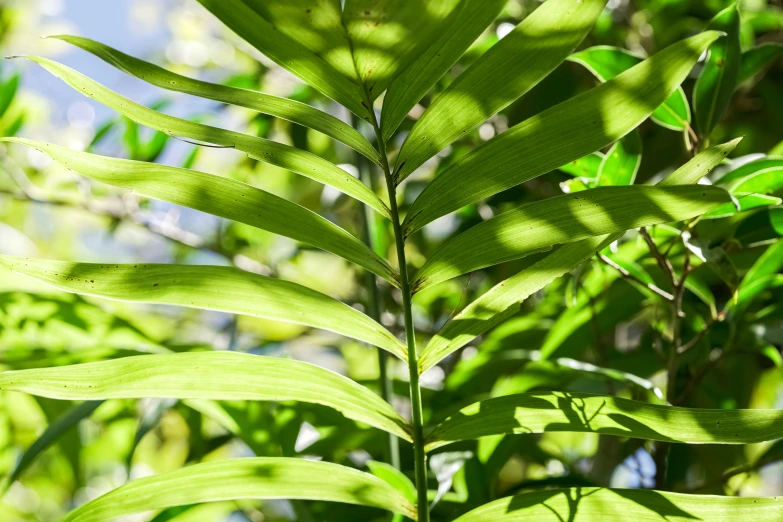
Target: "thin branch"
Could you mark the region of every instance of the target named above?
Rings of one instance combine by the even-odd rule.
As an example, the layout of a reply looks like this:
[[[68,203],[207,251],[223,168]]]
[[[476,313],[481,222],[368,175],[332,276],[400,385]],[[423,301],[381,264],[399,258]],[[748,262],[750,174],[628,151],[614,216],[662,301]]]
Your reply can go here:
[[[644,287],[669,301],[673,301],[675,296],[663,290],[654,284],[652,283],[647,283],[633,274],[604,254],[598,253],[597,255],[599,260],[619,272],[621,276],[634,282]]]
[[[643,227],[638,231],[647,244],[651,253],[662,270],[673,288],[676,286],[676,276],[673,267],[669,261],[660,251],[652,238],[647,231],[645,227]]]

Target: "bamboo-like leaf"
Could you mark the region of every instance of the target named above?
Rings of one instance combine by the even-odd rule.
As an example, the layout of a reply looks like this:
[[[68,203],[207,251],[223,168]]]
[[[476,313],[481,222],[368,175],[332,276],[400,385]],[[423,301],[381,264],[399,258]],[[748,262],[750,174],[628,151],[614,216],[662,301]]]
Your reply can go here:
[[[374,100],[385,91],[391,81],[431,44],[438,34],[457,29],[447,23],[449,14],[459,5],[460,0],[407,0],[403,3],[396,0],[344,0],[343,19],[347,36],[351,42],[356,70],[367,91],[370,101]]]
[[[562,392],[518,394],[484,400],[467,406],[438,425],[427,438],[427,449],[431,450],[452,442],[477,439],[484,436],[517,433],[570,432],[598,433],[649,440],[686,443],[743,444],[773,440],[783,437],[783,410],[759,410],[695,409],[653,404],[609,396]]]
[[[73,407],[51,424],[45,430],[22,455],[9,475],[4,481],[3,486],[3,490],[7,490],[10,485],[21,477],[21,476],[40,454],[57,442],[64,433],[75,426],[82,420],[90,416],[103,402],[101,399],[94,401],[87,401]]]
[[[503,0],[466,0],[457,5],[443,24],[445,28],[434,42],[425,49],[406,67],[392,81],[383,100],[383,109],[381,117],[381,127],[384,140],[389,140],[412,108],[421,100],[432,87],[453,65],[484,30],[493,22],[507,2]]]
[[[134,57],[101,43],[83,37],[68,35],[60,35],[51,37],[67,42],[91,53],[122,71],[159,87],[246,108],[299,124],[318,131],[347,145],[380,165],[380,156],[373,146],[357,131],[341,120],[327,113],[300,102],[247,89],[224,86],[187,77]]]
[[[641,164],[642,154],[642,142],[637,129],[615,143],[606,154],[600,166],[596,182],[597,186],[621,186],[632,185],[636,179],[636,175]]]
[[[182,137],[240,150],[259,160],[279,166],[333,187],[367,204],[385,216],[389,216],[388,208],[369,188],[351,175],[330,162],[314,154],[268,140],[236,132],[195,123],[160,113],[125,98],[85,76],[59,63],[40,57],[29,57],[75,89],[141,124],[163,132],[171,136]]]
[[[528,119],[489,141],[464,157],[433,180],[417,198],[405,219],[404,228],[407,234],[411,234],[436,218],[543,174],[618,140],[637,126],[678,87],[700,55],[721,33],[709,31],[676,43],[610,80]]]
[[[710,147],[699,153],[693,158],[658,183],[659,186],[669,186],[695,184],[696,183],[724,160],[736,147],[743,138],[737,138],[726,143]]]
[[[717,219],[734,215],[740,212],[745,212],[750,210],[769,206],[780,205],[783,201],[781,198],[759,194],[754,194],[736,194],[734,201],[720,205],[709,212],[703,215],[703,219]]]
[[[399,491],[412,503],[416,503],[417,493],[415,485],[411,481],[404,473],[393,466],[384,462],[371,460],[367,462],[367,466],[372,474],[384,480],[393,486]]]
[[[189,353],[142,355],[107,361],[67,366],[0,372],[0,389],[16,391],[57,399],[78,400],[100,400],[120,398],[165,398],[231,400],[298,401],[326,405],[339,411],[347,417],[370,425],[409,440],[405,421],[378,395],[345,377],[320,367],[304,362],[274,357],[268,357],[232,352],[193,352]]]
[[[783,56],[783,43],[775,42],[765,42],[742,53],[741,63],[737,85],[741,85]]]
[[[644,60],[624,49],[608,46],[595,46],[571,55],[568,60],[582,65],[602,82],[607,81]],[[684,131],[690,126],[691,118],[690,108],[683,89],[679,87],[651,115],[651,119],[662,126],[674,130]]]
[[[638,489],[610,489],[587,487],[578,487],[569,489],[553,489],[526,493],[500,499],[484,505],[457,518],[454,522],[564,522],[605,522],[618,520],[684,522],[700,521],[719,522],[756,522],[764,520],[776,520],[783,517],[783,497],[758,498],[748,497],[733,497],[706,495],[694,495]]]
[[[197,0],[234,32],[265,55],[325,95],[340,103],[368,122],[371,108],[362,103],[364,98],[353,67],[347,40],[338,41],[334,36],[335,32],[322,29],[314,33],[311,26],[304,26],[302,17],[316,16],[332,29],[340,23],[339,1],[333,0],[315,3],[308,2],[309,13],[302,7],[298,17],[291,8],[302,2],[261,2],[257,0]],[[317,7],[316,14],[312,13],[313,6]],[[276,16],[270,20],[264,16]]]
[[[382,326],[357,310],[328,296],[298,284],[242,271],[233,267],[141,264],[133,265],[77,263],[0,256],[0,265],[65,291],[118,300],[182,306],[254,316],[329,330],[382,348],[404,359],[407,352],[404,345]]]
[[[602,152],[594,152],[592,153],[560,166],[557,169],[573,176],[595,180],[598,176],[601,165],[606,157]]]
[[[336,464],[289,458],[257,457],[225,460],[197,464],[171,472],[136,480],[82,505],[67,515],[62,522],[104,522],[141,512],[191,504],[242,499],[275,499],[280,498],[330,501],[375,507],[416,518],[416,509],[401,493],[381,479],[369,474]]]
[[[488,51],[436,98],[414,126],[402,147],[396,165],[395,177],[398,184],[432,156],[527,92],[559,65],[584,38],[600,14],[606,2],[602,0],[547,0]]]
[[[517,312],[519,304],[530,295],[575,268],[598,251],[621,237],[621,233],[567,244],[510,278],[498,284],[469,305],[446,324],[441,331],[432,338],[422,351],[419,358],[419,370],[423,372],[485,332],[498,325]],[[709,172],[731,152],[740,140],[736,140],[706,149],[660,182],[658,186],[668,186],[695,183]]]
[[[740,313],[745,310],[755,296],[764,290],[780,283],[776,276],[783,268],[783,239],[777,241],[767,248],[765,252],[759,257],[744,276],[738,288],[738,295],[736,304],[730,302],[728,306],[735,309],[735,313]]]
[[[740,13],[735,3],[714,16],[707,29],[722,31],[727,35],[710,46],[705,64],[694,87],[693,100],[696,124],[701,137],[708,138],[714,127],[724,115],[738,83],[741,59],[740,28]]]
[[[783,158],[775,157],[766,157],[761,159],[747,163],[729,172],[718,180],[716,184],[724,187],[732,193],[749,192],[763,194],[771,194],[783,189]]]
[[[195,171],[155,164],[94,155],[42,142],[17,138],[0,138],[0,141],[10,141],[34,147],[78,173],[104,183],[132,190],[141,195],[188,207],[243,223],[297,240],[336,254],[379,275],[394,285],[399,285],[394,269],[358,239],[328,220],[305,208],[247,184],[231,179]]]
[[[506,212],[473,227],[447,242],[435,252],[415,276],[412,288],[416,291],[468,272],[519,258],[549,249],[558,244],[574,242],[594,236],[663,223],[680,221],[701,215],[730,201],[729,193],[717,187],[699,186],[665,187],[632,186],[628,187],[602,187],[555,197],[522,205],[517,209]]]

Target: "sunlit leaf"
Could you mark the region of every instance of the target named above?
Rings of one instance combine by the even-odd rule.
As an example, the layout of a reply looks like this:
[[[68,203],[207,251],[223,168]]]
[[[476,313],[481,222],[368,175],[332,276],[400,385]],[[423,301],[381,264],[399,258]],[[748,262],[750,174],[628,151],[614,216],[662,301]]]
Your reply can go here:
[[[164,398],[232,400],[299,401],[326,405],[341,412],[347,417],[393,433],[405,439],[409,439],[405,422],[388,403],[366,388],[338,374],[311,364],[299,361],[231,352],[199,352],[195,353],[148,355],[71,366],[0,372],[0,389],[18,391],[51,398],[75,400],[99,400],[117,398]]]
[[[731,216],[739,212],[743,212],[763,207],[778,205],[782,202],[781,198],[759,194],[735,194],[735,201],[725,203],[710,211],[703,216],[704,219],[716,219]]]
[[[398,184],[431,157],[470,130],[476,127],[531,89],[561,63],[584,38],[602,11],[605,0],[547,0],[487,52],[436,98],[414,126],[403,145],[396,163],[395,177]]]
[[[84,94],[102,103],[141,124],[161,131],[171,136],[187,138],[243,151],[253,158],[279,166],[333,187],[367,204],[385,216],[389,215],[386,205],[366,186],[351,175],[330,162],[314,154],[272,141],[236,132],[191,122],[164,114],[145,107],[123,97],[81,74],[59,63],[41,57],[29,57],[53,74]]]
[[[336,254],[377,274],[393,284],[398,285],[396,274],[390,266],[358,239],[326,219],[296,204],[247,184],[229,178],[151,163],[133,161],[89,154],[43,142],[14,138],[2,138],[0,141],[11,141],[34,147],[79,173],[98,181],[131,190],[138,194],[185,206],[246,224],[300,241]]]
[[[25,275],[66,291],[118,300],[174,305],[229,312],[305,325],[332,331],[376,345],[402,358],[406,356],[405,346],[382,326],[360,312],[330,297],[298,284],[243,271],[232,267],[140,264],[134,265],[74,263],[0,256],[0,264],[19,274]]]
[[[332,463],[286,458],[257,457],[201,463],[172,472],[136,480],[82,505],[67,515],[62,522],[104,522],[141,512],[188,504],[243,499],[274,499],[278,498],[320,500],[370,506],[404,514],[415,519],[415,507],[399,492],[385,481],[366,473]]]
[[[465,156],[433,180],[418,197],[407,214],[404,225],[407,234],[411,234],[436,218],[545,173],[618,140],[637,126],[680,85],[701,53],[720,35],[716,31],[710,31],[676,43],[607,82],[528,119],[489,141]]]
[[[742,53],[740,70],[737,84],[741,85],[759,73],[774,62],[783,55],[783,43],[775,42],[765,42]]]
[[[381,127],[384,140],[389,140],[409,112],[426,94],[432,87],[452,66],[476,39],[486,27],[492,23],[507,2],[503,0],[465,0],[457,5],[443,24],[447,29],[441,31],[436,40],[420,52],[410,64],[394,77],[383,100],[383,109],[381,117]]]
[[[603,187],[560,196],[522,205],[517,209],[506,212],[473,227],[447,242],[431,256],[414,278],[413,289],[418,290],[464,273],[550,249],[553,245],[581,240],[589,237],[662,223],[679,221],[698,216],[730,201],[728,193],[716,187],[700,186],[666,187],[633,186],[629,187]]]
[[[756,522],[762,520],[773,520],[783,516],[783,503],[779,497],[764,498],[715,496],[711,495],[694,495],[638,489],[608,489],[588,487],[580,487],[569,489],[555,489],[526,493],[497,500],[473,510],[455,520],[455,522],[521,522],[531,520],[539,522],[599,522],[613,520],[665,520],[673,522],[685,522],[695,520],[715,522]]]
[[[240,106],[266,114],[291,121],[323,133],[353,148],[380,165],[380,157],[371,144],[357,131],[341,120],[327,113],[300,102],[251,90],[220,85],[187,77],[126,54],[101,43],[82,37],[67,35],[51,37],[65,41],[93,54],[122,71],[162,88],[214,100],[223,103]]]
[[[600,80],[604,82],[611,79],[642,61],[643,59],[623,49],[609,46],[595,46],[573,54],[567,60],[581,64]],[[651,118],[661,126],[675,130],[685,131],[690,125],[691,119],[690,107],[684,92],[680,86],[676,91],[659,107],[652,113]]]
[[[621,186],[632,185],[636,179],[636,175],[641,164],[642,154],[642,143],[638,131],[632,131],[631,133],[616,142],[607,152],[600,166],[596,182],[597,186]]]
[[[415,503],[417,498],[417,491],[415,486],[407,476],[399,470],[389,464],[384,462],[371,460],[367,463],[370,473],[382,479],[393,486],[405,496],[411,503]]]
[[[772,194],[783,189],[783,158],[771,157],[766,157],[743,165],[727,173],[715,182],[716,184],[724,187],[732,193],[745,193]]]
[[[356,76],[347,40],[338,38],[342,33],[340,6],[338,0],[328,0],[315,3],[308,1],[310,12],[302,8],[298,12],[290,7],[298,7],[304,2],[262,2],[258,0],[197,0],[208,10],[233,31],[269,58],[324,94],[340,103],[359,116],[368,120],[370,108],[363,104],[363,95]],[[312,25],[301,23],[312,15],[313,5],[317,8],[318,23],[327,27],[314,31]]]

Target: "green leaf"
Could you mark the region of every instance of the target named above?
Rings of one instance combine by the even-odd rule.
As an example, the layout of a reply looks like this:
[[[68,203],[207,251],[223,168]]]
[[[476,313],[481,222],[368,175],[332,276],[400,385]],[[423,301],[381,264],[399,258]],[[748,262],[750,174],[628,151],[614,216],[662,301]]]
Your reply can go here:
[[[266,56],[322,93],[343,105],[368,122],[371,108],[367,106],[353,66],[349,45],[342,31],[339,4],[338,0],[327,0],[323,2],[307,2],[309,11],[304,10],[303,1],[277,2],[261,2],[257,0],[197,0],[208,10],[219,19],[230,29]],[[320,23],[317,31],[309,21],[311,16]]]
[[[652,404],[621,398],[580,393],[549,392],[519,394],[487,399],[467,406],[438,425],[427,438],[427,449],[431,450],[452,442],[477,439],[485,436],[518,433],[569,432],[597,433],[657,441],[707,444],[744,444],[772,440],[783,437],[783,410],[760,410],[695,409]]]
[[[382,480],[369,474],[336,464],[289,458],[257,457],[199,463],[176,471],[136,480],[82,505],[67,515],[61,522],[102,522],[141,512],[188,504],[246,499],[275,499],[280,498],[331,501],[381,508],[415,518],[415,507],[397,490]]]
[[[522,301],[554,280],[575,268],[593,255],[623,235],[619,234],[588,239],[564,245],[534,264],[492,288],[451,319],[429,342],[422,351],[419,358],[419,370],[423,372],[485,332],[498,325],[516,313]],[[729,154],[740,140],[736,139],[730,142],[706,149],[660,182],[659,187],[695,183],[709,172]]]
[[[382,326],[355,309],[328,296],[298,284],[246,272],[232,267],[140,264],[134,265],[75,263],[0,256],[0,264],[13,271],[66,291],[118,300],[175,305],[247,315],[320,328],[361,340],[384,349],[405,360],[407,352],[405,346]]]
[[[443,24],[445,28],[431,45],[422,50],[412,62],[394,77],[384,97],[381,118],[381,128],[384,140],[389,140],[412,108],[419,102],[444,74],[451,68],[467,49],[495,19],[507,2],[503,0],[465,0],[457,5]]]
[[[372,474],[382,479],[394,487],[403,494],[406,499],[414,505],[417,500],[417,491],[415,486],[411,480],[403,473],[399,470],[391,465],[384,462],[371,460],[366,463]]]
[[[716,219],[731,216],[741,212],[768,206],[780,205],[782,201],[781,198],[759,194],[737,194],[734,201],[720,205],[704,215],[702,219]]]
[[[0,118],[4,116],[14,99],[16,95],[20,82],[20,78],[18,74],[16,74],[0,86]]]
[[[347,417],[389,432],[410,441],[405,421],[379,396],[362,386],[341,375],[305,362],[233,352],[194,352],[190,353],[142,355],[107,361],[67,366],[0,372],[0,389],[17,391],[57,399],[78,400],[100,400],[120,398],[160,398],[269,401],[298,401],[325,405],[340,411]]]
[[[333,187],[365,203],[387,217],[389,216],[388,208],[369,188],[351,175],[330,162],[314,154],[268,140],[236,132],[195,123],[160,113],[131,101],[123,97],[81,74],[59,63],[40,57],[28,57],[38,63],[53,74],[84,94],[141,124],[163,132],[171,136],[187,138],[243,151],[256,159],[279,166]]]
[[[604,161],[605,155],[600,152],[594,152],[592,153],[560,166],[558,170],[577,177],[582,177],[594,180],[598,177],[599,170],[602,162]]]
[[[169,90],[188,94],[246,108],[293,122],[318,131],[339,141],[359,152],[380,166],[381,162],[378,152],[374,148],[358,131],[334,116],[303,103],[262,93],[248,89],[230,87],[186,77],[121,52],[101,43],[82,37],[67,35],[50,37],[67,42],[93,54],[104,61],[130,75],[135,76],[156,86]]]
[[[536,177],[618,140],[636,127],[680,85],[702,52],[720,35],[716,31],[709,31],[676,43],[607,82],[528,119],[489,141],[462,158],[432,181],[419,196],[411,207],[404,223],[405,234],[411,234],[436,218]]]
[[[783,43],[775,42],[765,42],[742,53],[741,62],[737,85],[741,85],[759,73],[774,62],[783,55]]]
[[[371,102],[383,93],[394,78],[425,50],[440,33],[454,30],[454,27],[448,24],[449,16],[459,4],[459,0],[408,0],[401,2],[394,0],[344,0],[343,19],[347,35],[351,42],[356,70],[367,91]]]
[[[606,154],[600,166],[596,184],[600,186],[623,186],[632,185],[636,179],[636,175],[641,164],[642,154],[642,143],[638,131],[635,130],[615,143]]]
[[[422,351],[419,358],[419,369],[422,373],[436,364],[441,360],[491,328],[501,323],[518,312],[520,303],[534,293],[579,265],[598,251],[621,237],[621,233],[610,236],[601,236],[565,245],[524,270],[498,284],[469,305],[447,323],[440,332],[433,337]]]
[[[181,205],[239,222],[291,238],[336,254],[365,268],[397,286],[397,276],[390,266],[358,239],[328,220],[305,208],[247,184],[229,178],[151,163],[132,161],[89,154],[42,142],[17,138],[0,138],[0,141],[9,141],[34,147],[78,173],[101,182],[131,190],[138,194]]]
[[[434,100],[414,126],[403,145],[396,163],[395,180],[399,183],[430,158],[470,130],[476,127],[531,89],[559,65],[585,37],[603,9],[605,0],[548,0],[527,17],[512,31],[491,48]]]
[[[24,453],[18,461],[9,475],[5,480],[3,486],[4,491],[21,476],[40,454],[57,442],[65,432],[77,425],[80,421],[90,416],[103,402],[101,399],[96,401],[87,401],[73,407],[51,424],[45,430]],[[0,375],[4,375],[10,372],[5,372]]]
[[[605,82],[641,62],[643,58],[637,56],[624,49],[610,46],[595,46],[571,55],[568,60],[582,65],[601,81]],[[684,131],[690,126],[691,118],[690,108],[684,92],[680,86],[652,113],[651,118],[659,125],[674,130]]]
[[[718,187],[699,186],[665,187],[631,186],[627,187],[601,187],[525,204],[514,210],[508,211],[477,225],[448,241],[430,257],[414,278],[412,289],[416,291],[468,272],[551,249],[553,245],[572,242],[599,235],[613,233],[655,224],[680,221],[701,215],[730,200],[728,193]]]
[[[736,307],[739,313],[747,307],[753,297],[765,289],[773,285],[775,281],[773,277],[783,269],[783,239],[777,241],[767,248],[763,254],[759,257],[747,272],[740,283],[738,290],[738,296]]]
[[[726,112],[731,98],[738,84],[741,59],[740,28],[740,15],[737,5],[733,4],[716,15],[709,24],[708,29],[722,31],[727,35],[709,47],[708,55],[703,68],[694,88],[693,100],[696,124],[699,134],[704,138],[708,138],[713,129]]]
[[[732,152],[743,138],[737,138],[726,143],[710,147],[699,153],[693,158],[658,183],[659,186],[669,186],[695,184],[723,161]]]
[[[783,158],[766,157],[761,159],[745,164],[729,172],[718,180],[716,184],[724,187],[732,193],[746,193],[771,194],[783,189]]]
[[[548,522],[602,522],[618,520],[641,521],[665,520],[669,522],[687,522],[697,520],[715,522],[755,522],[763,520],[775,520],[783,516],[783,503],[779,497],[762,498],[703,495],[694,495],[638,489],[613,489],[586,487],[567,489],[553,489],[526,493],[500,499],[484,505],[457,518],[454,522],[521,522],[525,521]]]

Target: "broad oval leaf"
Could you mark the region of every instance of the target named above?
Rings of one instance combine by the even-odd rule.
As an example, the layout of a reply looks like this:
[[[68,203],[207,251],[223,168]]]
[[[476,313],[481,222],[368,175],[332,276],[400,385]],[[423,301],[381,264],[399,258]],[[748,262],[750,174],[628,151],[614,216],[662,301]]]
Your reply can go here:
[[[322,93],[343,105],[360,117],[370,122],[371,108],[367,106],[354,69],[347,40],[338,41],[333,31],[321,30],[315,32],[307,30],[313,28],[305,26],[299,16],[308,17],[312,14],[313,2],[309,2],[310,13],[303,8],[298,16],[285,8],[302,2],[261,2],[257,0],[198,0],[203,6],[234,32],[266,56]],[[336,0],[315,3],[317,10],[315,14],[332,28],[341,23],[339,5]],[[264,16],[277,15],[270,20]],[[275,9],[274,14],[267,8]]]
[[[57,367],[0,372],[0,389],[18,391],[56,399],[83,400],[99,400],[123,398],[158,398],[275,401],[299,401],[325,405],[340,411],[347,417],[370,425],[410,440],[406,422],[378,395],[349,379],[326,369],[301,361],[231,352],[194,352],[189,353],[144,355],[99,362]]]
[[[431,450],[452,442],[477,439],[484,436],[517,433],[570,432],[587,432],[658,441],[709,444],[743,444],[772,440],[783,437],[783,410],[757,410],[697,409],[658,405],[616,397],[564,392],[519,394],[487,399],[467,406],[438,425],[427,438],[427,449]]]
[[[694,87],[693,100],[696,124],[699,134],[707,140],[713,129],[725,113],[738,82],[741,61],[740,26],[740,16],[737,4],[733,4],[716,15],[710,23],[707,29],[722,31],[727,35],[709,46],[708,55],[700,75]]]
[[[433,180],[417,198],[405,219],[404,228],[406,234],[411,234],[438,217],[524,182],[601,148],[621,138],[637,126],[679,86],[701,54],[721,34],[711,30],[674,44],[612,79],[528,119],[489,141],[461,159]]]
[[[610,46],[595,46],[571,55],[568,60],[582,65],[601,81],[605,82],[641,62],[644,58],[639,57],[626,50]],[[690,108],[683,89],[679,86],[651,115],[651,119],[661,126],[674,130],[685,131],[690,126],[691,118]]]
[[[783,497],[760,498],[705,495],[694,495],[638,489],[610,489],[586,487],[568,489],[555,489],[526,493],[500,499],[484,505],[457,518],[454,522],[525,522],[529,521],[544,522],[603,522],[616,520],[686,522],[697,520],[715,522],[757,522],[763,520],[777,520],[783,516]]]
[[[192,208],[295,239],[338,255],[361,266],[398,286],[398,277],[390,266],[356,237],[316,213],[289,201],[239,181],[201,172],[156,164],[94,155],[42,142],[17,138],[0,138],[0,141],[16,142],[33,147],[78,173],[104,183],[132,190],[141,195]]]
[[[390,82],[430,45],[440,33],[454,30],[448,23],[450,15],[462,0],[407,0],[403,2],[396,0],[345,0],[342,15],[346,33],[351,45],[356,70],[371,102],[385,91]]]
[[[717,187],[698,186],[665,187],[631,186],[627,187],[601,187],[525,204],[514,210],[508,211],[477,225],[448,241],[436,251],[415,276],[412,289],[416,291],[468,272],[526,256],[549,249],[558,244],[574,242],[594,236],[663,223],[680,221],[701,215],[730,201],[729,193]]]
[[[783,158],[775,157],[767,157],[747,163],[729,172],[714,183],[723,187],[733,193],[748,193],[771,194],[783,190]]]
[[[525,19],[512,31],[491,48],[434,100],[412,129],[401,149],[395,168],[395,181],[399,183],[435,154],[470,130],[476,127],[531,89],[559,65],[584,38],[599,16],[605,4],[605,0],[548,0]]]
[[[749,80],[754,76],[783,56],[783,43],[775,42],[765,42],[742,53],[739,75],[737,84],[738,86]]]
[[[384,141],[389,140],[410,111],[454,64],[468,48],[495,19],[506,4],[506,0],[464,0],[456,6],[444,23],[446,30],[442,30],[436,40],[419,54],[412,63],[406,67],[393,79],[383,100],[383,110],[381,116],[381,128]]]
[[[104,495],[82,505],[67,515],[61,522],[105,522],[141,512],[191,504],[230,500],[253,499],[302,499],[338,502],[375,507],[416,518],[416,509],[401,493],[384,481],[370,474],[332,463],[290,458],[256,457],[200,463],[171,472],[135,480]]]
[[[495,286],[470,304],[453,318],[432,338],[422,351],[419,358],[419,371],[423,372],[485,332],[498,325],[517,312],[519,304],[530,295],[575,268],[594,254],[621,237],[622,233],[588,239],[564,245],[531,266]],[[740,140],[736,139],[730,142],[706,149],[660,182],[658,186],[666,186],[695,183],[721,162],[734,148]]]
[[[642,142],[637,129],[617,141],[607,152],[600,165],[596,181],[596,186],[625,186],[633,184],[642,161]]]
[[[73,428],[82,420],[88,417],[103,403],[102,399],[92,401],[86,401],[71,408],[54,422],[48,426],[44,432],[24,452],[3,484],[3,491],[7,491],[8,487],[19,478],[36,459],[43,452],[57,442],[66,431]]]
[[[250,273],[232,267],[210,266],[138,264],[134,265],[78,263],[0,256],[0,264],[13,271],[66,291],[118,300],[173,305],[235,313],[299,324],[331,331],[375,345],[405,359],[407,355],[406,347],[380,324],[353,308],[326,295],[295,283]]]
[[[314,154],[272,141],[232,131],[195,123],[160,113],[125,98],[85,76],[59,63],[40,57],[28,57],[77,90],[139,123],[174,137],[185,137],[190,139],[236,149],[244,152],[256,159],[279,166],[335,188],[365,203],[388,218],[389,214],[387,206],[365,185],[351,175],[330,162]]]
[[[224,86],[187,77],[134,57],[101,43],[86,38],[69,35],[60,35],[51,37],[67,42],[91,53],[122,71],[159,87],[246,108],[296,123],[320,132],[337,140],[359,152],[381,166],[380,156],[373,146],[356,130],[338,118],[304,103],[247,89]]]

